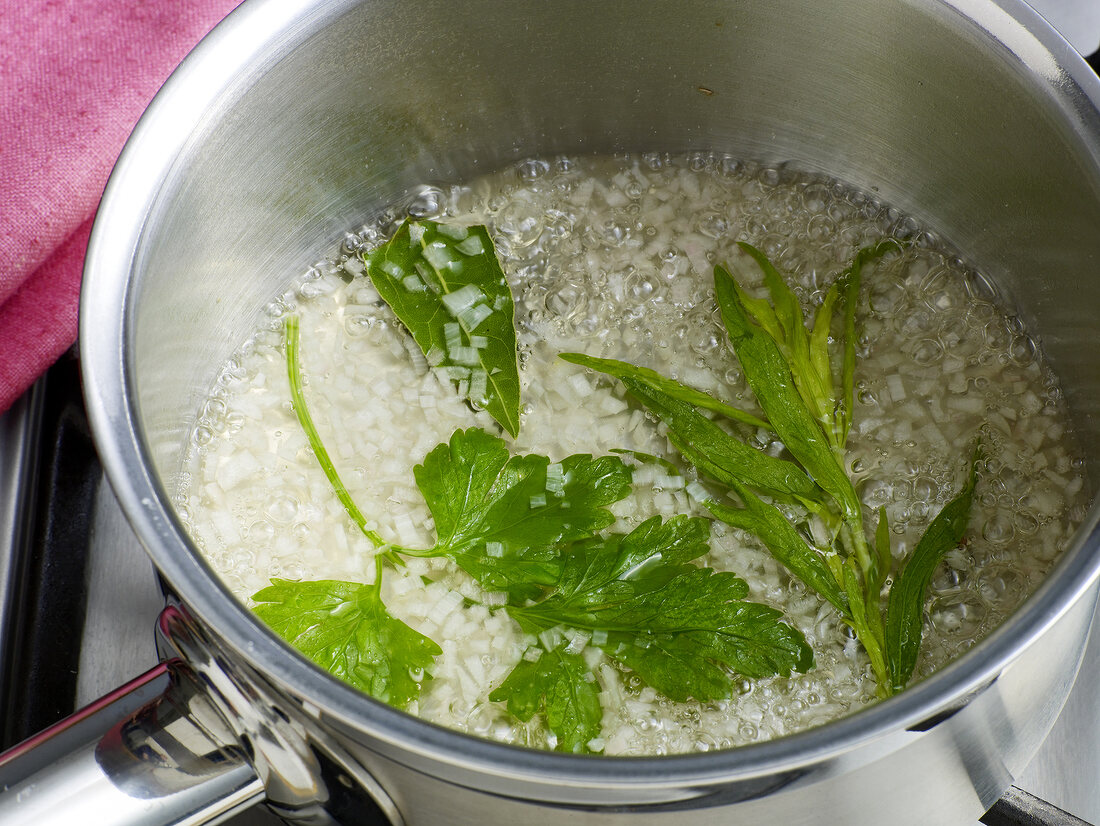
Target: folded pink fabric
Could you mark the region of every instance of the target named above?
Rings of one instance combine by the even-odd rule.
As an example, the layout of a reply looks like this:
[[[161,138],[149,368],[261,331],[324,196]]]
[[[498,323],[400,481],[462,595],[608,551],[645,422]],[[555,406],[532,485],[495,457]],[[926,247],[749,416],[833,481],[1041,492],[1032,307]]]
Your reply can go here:
[[[241,0],[0,0],[0,189],[0,409],[2,413],[75,340],[78,296],[82,263],[92,219],[109,172],[134,124],[161,84],[200,39]]]

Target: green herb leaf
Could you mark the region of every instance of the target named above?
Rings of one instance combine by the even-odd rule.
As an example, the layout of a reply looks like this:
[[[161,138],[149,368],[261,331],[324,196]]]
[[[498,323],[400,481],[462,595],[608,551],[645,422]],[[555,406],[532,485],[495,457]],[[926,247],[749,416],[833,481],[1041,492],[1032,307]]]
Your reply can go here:
[[[474,404],[485,409],[514,438],[519,432],[519,385],[513,299],[485,226],[455,227],[428,221],[406,221],[390,241],[362,255],[374,286],[415,339],[432,367],[441,371],[458,384],[460,392]]]
[[[442,652],[436,643],[390,615],[385,609],[376,586],[329,580],[300,582],[273,578],[272,584],[253,595],[255,613],[277,633],[315,663],[375,698],[401,708],[418,698],[424,681],[431,678],[426,672]]]
[[[683,392],[667,393],[663,382],[653,380],[652,376],[660,376],[651,370],[630,371],[625,363],[577,356],[566,359],[602,372],[606,366],[624,385],[630,394],[666,423],[670,429],[669,437],[684,456],[702,472],[723,483],[739,482],[758,490],[790,500],[821,500],[821,492],[803,470],[793,463],[767,455],[727,433],[718,424],[699,413],[694,403],[687,401],[695,391],[682,386]]]
[[[743,601],[749,590],[745,582],[733,574],[687,564],[707,551],[709,527],[704,519],[677,517],[662,524],[656,516],[625,536],[613,535],[574,544],[564,561],[560,583],[550,596],[532,605],[509,607],[509,612],[527,631],[535,633],[561,625],[593,633],[593,642],[610,656],[635,670],[643,680],[671,698],[709,700],[731,696],[729,670],[750,677],[789,673],[812,666],[812,653],[800,632],[780,622],[780,612],[763,605]]]
[[[889,674],[883,640],[881,616],[878,600],[867,602],[862,579],[863,570],[855,558],[848,556],[843,561],[844,587],[848,598],[849,614],[846,619],[866,651],[875,673],[880,679]],[[887,693],[880,682],[878,687],[880,695]]]
[[[729,272],[721,267],[715,267],[716,295],[728,333],[747,380],[765,414],[785,446],[802,465],[818,485],[834,498],[848,518],[859,518],[860,506],[851,482],[825,436],[823,425],[810,409],[799,393],[789,365],[778,345],[764,329],[751,323],[746,314],[737,286]]]
[[[699,558],[709,551],[709,525],[706,519],[677,515],[664,522],[658,515],[644,521],[628,534],[613,534],[574,545],[563,554],[561,572],[552,597],[541,604],[551,605],[575,602],[584,603],[591,595],[616,580],[636,577],[640,571],[649,570],[646,563],[657,562],[662,566],[678,566]],[[552,626],[540,625],[537,630]]]
[[[838,295],[837,285],[834,283],[826,293],[825,299],[815,314],[813,326],[809,341],[809,362],[823,389],[827,392],[828,410],[822,412],[828,414],[834,413],[836,403],[835,399],[836,391],[832,378],[831,356],[829,350],[829,339],[834,310]],[[844,441],[840,440],[839,445],[843,446]]]
[[[668,474],[674,477],[682,477],[681,470],[668,459],[641,451],[631,449],[617,448],[611,448],[610,452],[617,455],[628,456],[640,465],[655,465],[660,467]]]
[[[618,457],[574,455],[557,464],[537,455],[511,456],[504,441],[476,428],[454,433],[448,443],[437,446],[413,472],[433,516],[438,538],[436,547],[417,555],[449,557],[490,590],[506,590],[517,599],[537,594],[539,588],[555,584],[559,573],[557,546],[590,537],[616,521],[607,506],[625,497],[631,490],[631,471]]]
[[[780,621],[781,613],[765,605],[739,600],[735,575],[687,565],[688,569],[657,591],[643,593],[622,608],[652,619],[652,630],[641,633],[610,632],[602,647],[608,654],[636,672],[648,684],[675,700],[682,701],[692,698],[703,702],[731,696],[730,670],[750,679],[806,671],[813,667],[813,654],[801,633]]]
[[[746,242],[738,242],[738,247],[754,259],[763,274],[765,284],[770,294],[775,315],[784,334],[780,337],[772,335],[773,339],[784,339],[792,344],[800,338],[805,338],[806,332],[801,306],[797,297],[768,258],[760,251]]]
[[[875,553],[872,557],[872,565],[868,574],[868,584],[867,588],[868,600],[873,596],[877,602],[879,593],[892,567],[892,555],[890,545],[890,532],[887,512],[885,506],[879,508],[877,524],[874,539],[874,547]]]
[[[734,490],[742,500],[744,508],[735,508],[709,499],[703,504],[718,518],[730,525],[749,531],[760,539],[773,557],[807,585],[830,602],[846,617],[850,612],[846,597],[835,571],[830,569],[824,557],[808,544],[778,508],[763,501],[742,487]]]
[[[771,430],[770,425],[761,419],[723,402],[704,392],[685,385],[673,379],[667,378],[649,368],[638,366],[618,360],[593,357],[578,353],[562,353],[558,356],[565,361],[589,368],[622,379],[627,379],[638,385],[646,386],[668,397],[685,402],[697,408],[710,410],[738,422],[757,428]]]
[[[758,319],[765,318],[761,325],[781,351],[788,363],[798,392],[827,437],[832,435],[835,402],[827,351],[818,349],[815,357],[805,325],[801,306],[796,295],[787,285],[778,271],[763,253],[747,243],[739,242],[738,246],[754,260],[764,275],[765,284],[770,292],[779,326],[778,334],[772,327],[769,319],[761,314],[755,302],[747,303],[748,295],[738,286],[737,293],[744,307]],[[825,315],[815,320],[815,334],[828,340],[828,317],[831,313],[831,304],[824,305]]]
[[[886,651],[895,691],[903,688],[913,673],[919,651],[922,633],[924,603],[933,574],[945,555],[960,544],[969,521],[976,480],[977,463],[980,453],[977,447],[970,463],[968,479],[961,492],[945,505],[926,530],[889,592],[885,631]]]
[[[857,339],[855,319],[862,279],[862,267],[892,251],[901,251],[906,247],[904,243],[892,238],[887,238],[870,247],[860,248],[848,269],[838,278],[837,283],[844,292],[844,352],[842,368],[842,392],[838,407],[841,431],[841,445],[845,444],[851,426],[854,407],[854,376]]]
[[[536,661],[521,660],[512,670],[502,684],[489,695],[490,701],[506,701],[508,710],[520,720],[528,723],[537,712],[545,714],[547,727],[557,738],[556,750],[580,754],[589,751],[589,742],[600,735],[600,726],[603,713],[599,698],[599,687],[583,657],[559,647],[553,651],[541,651]]]
[[[835,306],[839,293],[835,282],[826,293],[826,297],[815,315],[814,324],[809,341],[809,366],[818,378],[818,386],[822,394],[818,406],[818,415],[835,450],[843,450],[846,445],[848,430],[847,408],[838,394],[844,391],[837,388],[834,380],[830,350],[830,333]]]
[[[805,403],[795,386],[790,367],[775,342],[766,331],[750,323],[740,299],[734,278],[721,266],[714,268],[714,286],[723,320],[749,386],[782,442],[814,479],[850,513],[859,513],[859,504],[851,483],[826,440],[820,423]]]

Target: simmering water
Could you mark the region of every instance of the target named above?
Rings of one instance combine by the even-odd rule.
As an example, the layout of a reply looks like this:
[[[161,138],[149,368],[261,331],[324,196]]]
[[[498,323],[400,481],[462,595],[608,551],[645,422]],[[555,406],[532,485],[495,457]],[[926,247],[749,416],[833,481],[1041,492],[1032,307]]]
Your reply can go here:
[[[855,422],[849,441],[850,468],[870,518],[883,505],[889,515],[896,555],[909,553],[938,510],[960,490],[972,441],[980,431],[985,452],[967,541],[939,567],[933,582],[916,680],[964,651],[1002,622],[1040,582],[1085,511],[1083,464],[1070,435],[1058,386],[1035,339],[984,278],[906,216],[834,181],[707,155],[647,156],[536,159],[461,185],[423,188],[380,220],[347,235],[339,252],[296,279],[221,373],[199,417],[177,506],[201,550],[237,595],[245,601],[271,578],[373,580],[375,549],[348,518],[320,468],[290,407],[281,319],[289,310],[300,314],[305,394],[321,435],[353,498],[383,537],[406,546],[427,547],[435,540],[429,513],[413,481],[412,466],[460,427],[500,431],[487,413],[474,411],[437,377],[363,274],[354,253],[385,240],[405,215],[489,226],[515,298],[522,385],[522,430],[511,451],[562,457],[625,448],[679,460],[659,424],[625,396],[621,385],[556,359],[565,350],[643,364],[748,409],[756,409],[726,336],[711,288],[713,266],[742,257],[734,242],[748,240],[788,274],[803,305],[813,308],[860,247],[889,236],[912,242],[905,252],[865,270]],[[806,675],[736,682],[732,700],[704,704],[670,702],[589,647],[603,689],[605,754],[656,754],[722,748],[773,738],[842,716],[873,700],[874,684],[868,660],[829,605],[787,574],[751,535],[714,522],[708,566],[735,571],[749,582],[752,599],[778,606],[814,647],[816,667]],[[519,726],[488,696],[522,655],[528,642],[497,600],[443,559],[409,559],[406,568],[385,573],[382,596],[389,611],[441,645],[444,651],[414,712],[432,721],[507,742],[547,746],[539,720]],[[693,477],[646,464],[636,469],[634,494],[614,507],[623,533],[653,514],[705,513],[686,492]]]

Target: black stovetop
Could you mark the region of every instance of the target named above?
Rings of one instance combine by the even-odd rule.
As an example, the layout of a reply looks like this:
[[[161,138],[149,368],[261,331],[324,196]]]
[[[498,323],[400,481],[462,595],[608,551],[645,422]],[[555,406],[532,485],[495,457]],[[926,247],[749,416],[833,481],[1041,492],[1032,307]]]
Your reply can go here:
[[[0,421],[0,750],[16,744],[155,665],[157,659],[153,629],[163,601],[155,571],[128,528],[101,469],[90,434],[80,391],[79,365],[74,354],[67,354]],[[229,819],[228,826],[275,826],[282,822],[261,807]]]

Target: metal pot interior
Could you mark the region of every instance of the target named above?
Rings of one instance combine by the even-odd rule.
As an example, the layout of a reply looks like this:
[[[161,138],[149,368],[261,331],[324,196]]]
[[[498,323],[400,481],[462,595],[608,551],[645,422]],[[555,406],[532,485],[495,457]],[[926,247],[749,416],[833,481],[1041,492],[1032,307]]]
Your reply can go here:
[[[417,738],[425,750],[447,737],[378,707],[291,658],[233,602],[189,546],[166,503],[179,467],[181,445],[216,371],[283,287],[351,229],[420,184],[458,181],[524,157],[572,153],[709,150],[833,175],[916,217],[978,265],[1038,332],[1064,389],[1094,469],[1100,466],[1100,365],[1093,346],[1100,293],[1100,84],[1023,3],[962,0],[952,5],[925,0],[767,0],[696,0],[672,5],[570,0],[520,5],[486,0],[463,3],[343,2],[290,4],[253,0],[216,31],[165,87],[121,159],[93,236],[83,306],[83,346],[90,405],[115,489],[172,588],[241,655],[260,664],[276,683],[292,683],[334,716],[370,720],[382,739]],[[1086,546],[1047,598],[1046,615],[1054,615],[1094,572]],[[984,663],[906,711],[912,716],[949,702],[996,664]]]

